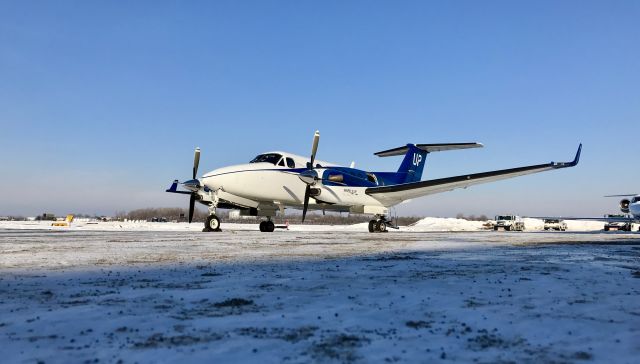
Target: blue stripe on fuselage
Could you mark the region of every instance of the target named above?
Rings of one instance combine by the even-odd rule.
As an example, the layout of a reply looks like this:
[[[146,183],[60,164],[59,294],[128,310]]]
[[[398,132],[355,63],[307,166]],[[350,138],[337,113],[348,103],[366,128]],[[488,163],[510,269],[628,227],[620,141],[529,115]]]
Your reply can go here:
[[[373,172],[369,173],[365,171],[357,169],[345,167],[322,167],[326,169],[322,175],[323,185],[330,186],[363,187],[390,186],[403,183],[407,176],[407,173],[387,172]],[[235,173],[248,172],[274,171],[286,173],[299,174],[307,170],[306,168],[282,169],[279,168],[275,169],[240,170],[204,176],[206,178]],[[343,175],[343,182],[335,182],[328,180],[331,175]],[[369,175],[373,175],[377,181],[377,184],[369,179]]]

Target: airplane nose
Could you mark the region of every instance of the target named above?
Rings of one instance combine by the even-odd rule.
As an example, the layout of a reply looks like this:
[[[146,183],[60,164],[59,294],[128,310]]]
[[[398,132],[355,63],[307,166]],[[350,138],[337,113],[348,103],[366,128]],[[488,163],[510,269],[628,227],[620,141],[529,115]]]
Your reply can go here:
[[[207,176],[209,177],[204,177],[202,180],[204,185],[210,189],[214,190],[218,188],[217,183],[216,185],[217,180],[215,176]]]

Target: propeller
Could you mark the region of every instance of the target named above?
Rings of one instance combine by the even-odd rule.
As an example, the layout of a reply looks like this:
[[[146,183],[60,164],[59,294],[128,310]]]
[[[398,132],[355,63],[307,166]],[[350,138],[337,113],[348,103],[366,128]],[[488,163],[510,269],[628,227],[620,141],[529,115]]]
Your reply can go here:
[[[304,222],[308,208],[310,195],[311,191],[311,186],[314,185],[317,178],[317,173],[313,169],[318,146],[320,135],[319,131],[316,131],[313,138],[312,149],[310,158],[310,162],[307,163],[307,170],[301,173],[299,177],[306,185],[303,207],[302,218],[302,222]]]
[[[200,154],[201,152],[199,147],[198,146],[195,150],[194,155],[194,163],[193,170],[192,179],[196,179],[197,175],[197,171],[199,166]]]
[[[189,207],[188,218],[188,222],[190,223],[192,222],[195,208],[195,201],[199,199],[198,191],[201,186],[200,181],[196,179],[198,169],[199,165],[200,155],[201,152],[199,147],[196,147],[194,154],[194,162],[193,167],[192,180],[187,181],[182,184],[187,188],[192,191],[190,195]]]

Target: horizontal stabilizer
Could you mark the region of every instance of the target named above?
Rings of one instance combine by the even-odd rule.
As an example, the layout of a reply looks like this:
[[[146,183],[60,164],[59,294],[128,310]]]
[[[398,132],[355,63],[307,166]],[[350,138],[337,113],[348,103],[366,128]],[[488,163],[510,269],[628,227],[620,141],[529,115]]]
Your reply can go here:
[[[462,149],[479,148],[484,146],[480,143],[440,143],[438,144],[416,144],[415,146],[420,149],[429,153],[434,152],[454,150]],[[401,147],[395,148],[375,153],[378,157],[388,157],[392,156],[405,155],[408,150],[408,146],[403,146]]]

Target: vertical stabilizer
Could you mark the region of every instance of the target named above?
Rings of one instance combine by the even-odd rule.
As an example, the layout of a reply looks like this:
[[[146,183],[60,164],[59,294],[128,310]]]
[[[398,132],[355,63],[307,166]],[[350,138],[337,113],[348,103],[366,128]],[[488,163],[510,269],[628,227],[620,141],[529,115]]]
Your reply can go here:
[[[406,183],[421,181],[423,171],[426,161],[427,151],[418,148],[413,144],[407,144],[407,151],[403,160],[397,172],[397,173],[405,176],[404,180],[400,183]]]

